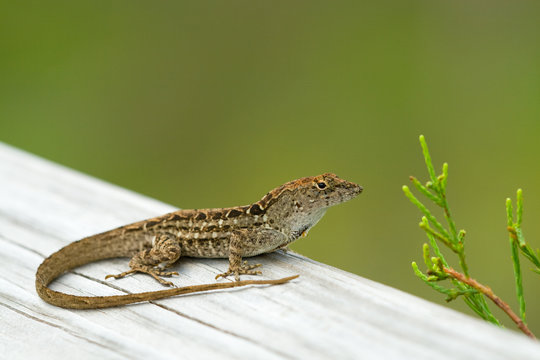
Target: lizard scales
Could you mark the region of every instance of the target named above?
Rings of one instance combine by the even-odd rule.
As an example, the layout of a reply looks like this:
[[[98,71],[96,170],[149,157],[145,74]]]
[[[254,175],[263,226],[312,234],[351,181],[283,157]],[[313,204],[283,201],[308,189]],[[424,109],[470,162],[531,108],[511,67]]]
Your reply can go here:
[[[362,187],[330,173],[317,176],[303,178],[289,182],[267,193],[261,200],[246,206],[195,210],[180,210],[157,217],[127,225],[74,242],[50,256],[39,267],[36,276],[36,288],[39,295],[46,301],[58,306],[74,308],[90,308],[116,306],[135,302],[153,300],[183,293],[254,284],[276,284],[285,282],[291,279],[238,281],[241,274],[257,275],[261,273],[252,269],[261,266],[242,263],[242,257],[250,257],[283,248],[304,234],[320,220],[329,207],[352,199],[362,191]],[[48,288],[49,283],[66,271],[93,261],[110,258],[131,256],[130,269],[122,274],[107,276],[118,278],[137,272],[146,273],[165,285],[173,285],[161,277],[178,274],[163,269],[171,266],[182,256],[205,258],[229,258],[229,270],[215,277],[234,275],[237,282],[209,284],[151,292],[107,297],[82,297],[57,292]]]

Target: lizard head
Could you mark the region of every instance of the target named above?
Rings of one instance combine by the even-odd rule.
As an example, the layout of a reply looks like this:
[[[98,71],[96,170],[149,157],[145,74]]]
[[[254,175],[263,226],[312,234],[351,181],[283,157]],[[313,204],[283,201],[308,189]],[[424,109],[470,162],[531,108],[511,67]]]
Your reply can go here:
[[[324,214],[329,207],[351,200],[362,192],[362,187],[356,184],[340,178],[331,172],[316,176],[303,178],[289,182],[271,191],[257,203],[263,208],[266,208],[268,213],[277,218],[281,218],[283,222],[289,224],[295,232],[301,229],[306,230],[316,224]]]
[[[362,192],[363,188],[356,184],[345,180],[332,173],[327,173],[320,175],[311,177],[307,177],[291,181],[271,191],[261,199],[260,204],[265,208],[270,205],[279,204],[279,207],[283,207],[286,202],[295,204],[295,206],[309,212],[310,209],[323,209],[351,200]]]
[[[363,188],[356,184],[340,178],[336,175],[331,173],[327,173],[320,175],[297,180],[299,182],[297,191],[300,193],[301,197],[305,198],[305,203],[303,207],[326,208],[351,200],[362,192]]]

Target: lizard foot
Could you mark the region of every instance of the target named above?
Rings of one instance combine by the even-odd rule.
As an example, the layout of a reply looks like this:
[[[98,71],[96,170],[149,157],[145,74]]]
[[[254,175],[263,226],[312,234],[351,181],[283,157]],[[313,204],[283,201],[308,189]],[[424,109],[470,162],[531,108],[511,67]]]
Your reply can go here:
[[[216,280],[220,278],[221,277],[225,278],[233,273],[236,281],[240,281],[240,275],[259,275],[263,272],[252,270],[263,265],[261,264],[248,265],[248,261],[244,261],[242,265],[241,265],[236,268],[231,268],[231,266],[229,266],[229,268],[227,272],[219,274],[215,277]]]
[[[124,277],[129,274],[138,272],[147,274],[151,276],[163,285],[168,286],[174,286],[174,284],[161,278],[163,276],[169,276],[178,275],[178,272],[170,272],[164,271],[154,267],[137,267],[116,275],[111,274],[106,276],[105,279],[112,278],[118,279]]]

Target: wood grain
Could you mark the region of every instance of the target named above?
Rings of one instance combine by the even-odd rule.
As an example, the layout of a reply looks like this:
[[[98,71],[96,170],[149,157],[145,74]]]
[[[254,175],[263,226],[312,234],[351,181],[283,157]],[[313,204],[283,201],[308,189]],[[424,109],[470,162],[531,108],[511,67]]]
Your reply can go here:
[[[540,359],[540,345],[520,334],[502,329],[394,289],[292,253],[275,253],[257,258],[264,266],[264,279],[300,274],[300,278],[282,286],[256,287],[177,297],[154,302],[104,310],[66,310],[45,304],[34,291],[34,273],[45,257],[73,240],[118,226],[171,211],[173,207],[73,171],[0,143],[0,354],[6,358],[29,358],[50,359],[76,355],[78,360],[97,357],[111,359],[229,358],[286,359],[457,359]],[[62,277],[52,285],[53,289],[81,295],[108,295],[161,289],[159,284],[146,276],[132,276],[116,281],[103,281],[105,274],[122,272],[127,266],[127,259],[116,259],[83,266]],[[185,259],[174,268],[182,274],[172,280],[179,286],[211,282],[214,276],[227,268],[227,260]]]

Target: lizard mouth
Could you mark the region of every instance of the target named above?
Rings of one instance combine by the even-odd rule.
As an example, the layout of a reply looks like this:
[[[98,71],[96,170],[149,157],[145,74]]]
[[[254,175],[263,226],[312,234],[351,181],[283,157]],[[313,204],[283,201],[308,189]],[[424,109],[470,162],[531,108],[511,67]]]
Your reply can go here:
[[[345,202],[355,198],[356,197],[361,193],[363,192],[363,187],[357,184],[349,182],[347,182],[344,187],[345,189],[341,193],[340,198],[341,202]]]
[[[361,193],[363,192],[363,187],[355,183],[350,182],[346,182],[343,187],[344,187],[347,192],[348,192],[350,196],[349,198],[351,199],[357,196]]]

